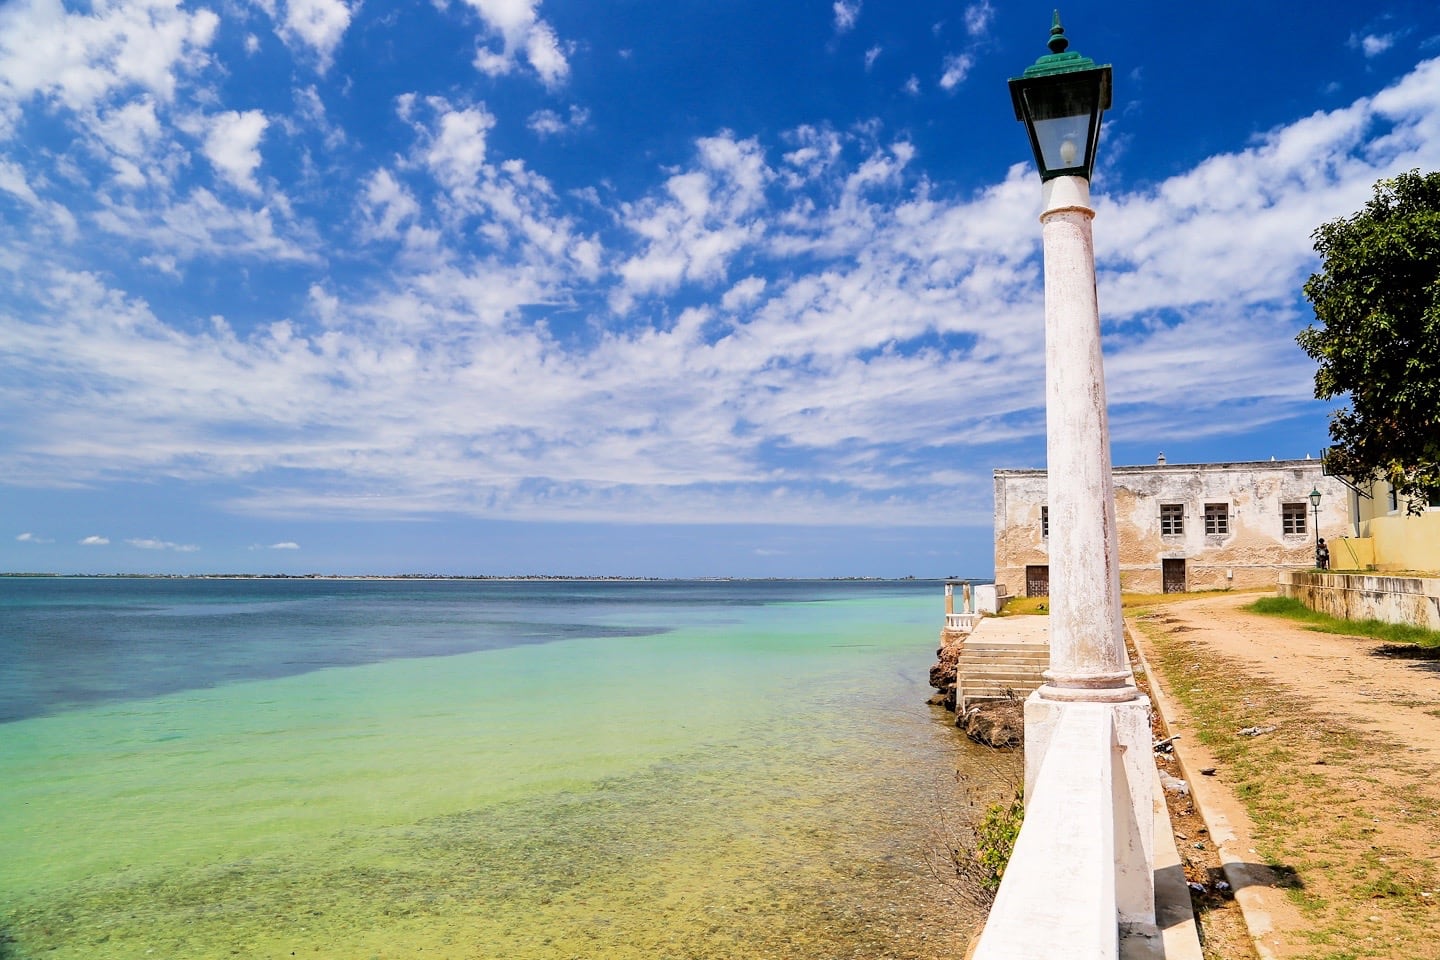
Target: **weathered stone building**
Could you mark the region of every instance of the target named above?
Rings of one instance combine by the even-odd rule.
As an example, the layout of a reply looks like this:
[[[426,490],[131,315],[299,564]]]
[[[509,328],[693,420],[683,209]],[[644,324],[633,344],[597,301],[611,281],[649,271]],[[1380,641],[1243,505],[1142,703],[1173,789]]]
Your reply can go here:
[[[1113,467],[1121,585],[1125,592],[1167,592],[1275,585],[1278,570],[1314,567],[1317,514],[1309,495],[1319,490],[1318,536],[1332,540],[1353,530],[1350,492],[1337,480],[1323,475],[1319,459],[1203,464],[1167,464],[1162,456],[1155,465]],[[995,470],[995,580],[1013,595],[1033,596],[1049,594],[1049,526],[1046,470]]]

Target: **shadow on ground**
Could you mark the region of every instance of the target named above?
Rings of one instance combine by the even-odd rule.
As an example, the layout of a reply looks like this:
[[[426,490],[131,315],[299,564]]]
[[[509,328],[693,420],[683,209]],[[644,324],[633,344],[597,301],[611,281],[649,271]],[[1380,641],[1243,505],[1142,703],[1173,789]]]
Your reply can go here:
[[[1424,661],[1434,661],[1440,664],[1440,647],[1427,647],[1409,644],[1384,644],[1371,650],[1372,655],[1388,658]]]
[[[1388,659],[1409,661],[1409,669],[1432,673],[1440,673],[1440,647],[1427,647],[1409,644],[1383,644],[1373,649],[1370,655]]]

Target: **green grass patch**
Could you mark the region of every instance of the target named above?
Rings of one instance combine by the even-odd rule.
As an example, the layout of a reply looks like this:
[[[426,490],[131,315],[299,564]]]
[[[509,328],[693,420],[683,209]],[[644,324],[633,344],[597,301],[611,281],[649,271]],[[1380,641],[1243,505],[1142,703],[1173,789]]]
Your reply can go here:
[[[1002,616],[1048,614],[1049,610],[1049,597],[1016,597],[1007,599],[999,615]]]
[[[1122,592],[1122,608],[1128,612],[1151,606],[1169,604],[1222,593],[1249,593],[1267,591],[1272,588],[1248,588],[1241,590],[1210,590],[1186,592],[1156,593],[1142,593]],[[1016,597],[1007,599],[999,616],[1049,614],[1050,597]]]
[[[1440,649],[1440,633],[1425,628],[1370,619],[1359,621],[1342,619],[1311,609],[1297,599],[1286,597],[1262,597],[1242,609],[1259,614],[1282,617],[1304,623],[1310,629],[1320,632],[1367,637],[1388,643]]]

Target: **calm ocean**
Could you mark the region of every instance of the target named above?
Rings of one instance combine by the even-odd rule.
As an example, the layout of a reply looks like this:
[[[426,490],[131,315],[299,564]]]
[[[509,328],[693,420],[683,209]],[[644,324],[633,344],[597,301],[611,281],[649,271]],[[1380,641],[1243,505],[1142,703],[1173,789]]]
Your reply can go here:
[[[957,795],[956,772],[969,782],[1009,775],[994,755],[970,746],[924,698],[944,606],[938,582],[594,582],[38,579],[0,578],[0,958],[334,958],[932,958],[950,953],[964,915],[926,866],[941,837],[933,810]]]

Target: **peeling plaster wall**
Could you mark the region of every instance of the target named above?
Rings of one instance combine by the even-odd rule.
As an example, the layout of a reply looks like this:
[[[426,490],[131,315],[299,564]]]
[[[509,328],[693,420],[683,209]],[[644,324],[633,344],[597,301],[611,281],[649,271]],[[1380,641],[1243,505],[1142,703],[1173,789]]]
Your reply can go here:
[[[1373,619],[1440,630],[1440,579],[1396,577],[1355,574],[1325,574],[1307,571],[1287,571],[1280,576],[1278,591],[1281,595],[1297,599],[1312,609],[1343,619],[1356,620]]]
[[[1162,559],[1185,560],[1186,589],[1197,590],[1273,586],[1280,569],[1309,568],[1314,566],[1314,516],[1307,497],[1313,488],[1322,492],[1318,535],[1329,540],[1353,532],[1349,493],[1337,480],[1322,476],[1319,460],[1289,460],[1195,465],[1162,464],[1113,468],[1121,584],[1125,592],[1162,592]],[[1043,470],[996,470],[995,475],[995,579],[1017,596],[1025,593],[1025,565],[1048,563],[1048,543],[1041,533],[1041,508],[1048,500],[1047,475]],[[1229,531],[1221,536],[1205,534],[1206,503],[1228,503]],[[1307,514],[1304,534],[1283,534],[1281,504],[1303,502]],[[1177,503],[1183,506],[1183,532],[1177,535],[1161,535],[1160,505]]]

